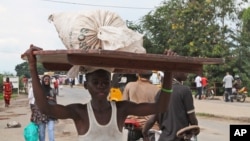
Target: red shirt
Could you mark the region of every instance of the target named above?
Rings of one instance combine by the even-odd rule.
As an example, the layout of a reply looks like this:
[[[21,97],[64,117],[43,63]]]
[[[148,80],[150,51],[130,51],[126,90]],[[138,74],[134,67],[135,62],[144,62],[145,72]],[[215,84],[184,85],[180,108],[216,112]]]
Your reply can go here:
[[[201,81],[202,85],[202,86],[206,86],[208,82],[207,78],[206,77],[202,77]]]

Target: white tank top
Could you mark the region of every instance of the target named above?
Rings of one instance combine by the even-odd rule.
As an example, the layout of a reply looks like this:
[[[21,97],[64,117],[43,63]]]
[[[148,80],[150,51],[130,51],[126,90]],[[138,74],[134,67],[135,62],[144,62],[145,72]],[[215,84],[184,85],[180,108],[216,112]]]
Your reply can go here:
[[[89,130],[83,135],[79,135],[78,137],[78,141],[120,141],[123,139],[123,135],[121,131],[120,133],[117,123],[117,111],[115,102],[111,102],[112,111],[111,118],[108,124],[104,125],[100,125],[97,121],[94,114],[90,101],[88,104],[87,102],[87,106],[89,121]]]

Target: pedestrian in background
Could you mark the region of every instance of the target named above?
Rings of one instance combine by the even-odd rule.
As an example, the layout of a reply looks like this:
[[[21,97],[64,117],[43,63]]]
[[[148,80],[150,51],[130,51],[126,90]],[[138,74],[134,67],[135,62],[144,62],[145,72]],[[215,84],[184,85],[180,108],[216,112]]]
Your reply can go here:
[[[52,81],[54,88],[55,93],[58,97],[59,93],[59,86],[60,82],[58,76],[55,76],[52,80]]]
[[[197,92],[195,96],[196,99],[197,97],[198,96],[199,101],[201,99],[202,91],[202,82],[201,84],[202,80],[201,77],[198,73],[197,76],[196,76],[194,81],[196,85],[196,88]]]
[[[71,88],[73,88],[74,83],[74,79],[73,78],[69,78],[69,83]]]
[[[32,85],[31,83],[28,91],[28,98],[31,111],[31,116],[32,114],[33,112],[34,114],[33,110],[35,105],[35,99],[33,94],[33,90]]]
[[[152,77],[152,73],[153,72],[149,71],[144,73],[139,73],[138,76],[139,76],[137,81],[133,82],[129,82],[125,87],[123,93],[123,100],[126,100],[131,101],[137,103],[151,103],[155,102],[155,97],[158,92],[159,94],[160,88],[156,85],[152,84],[150,80],[151,75]],[[149,118],[151,116],[138,116],[130,115],[129,114],[128,119],[134,119],[139,123],[141,127],[143,127],[145,123]],[[159,130],[159,127],[157,123],[152,127],[154,128],[152,129]],[[139,134],[137,135],[143,137],[142,132],[141,130],[140,130],[135,133]]]
[[[9,107],[12,94],[12,90],[13,88],[12,81],[11,83],[9,77],[6,77],[6,80],[3,84],[3,91],[4,97],[5,107]]]
[[[31,121],[37,124],[38,125],[39,135],[39,141],[45,141],[46,135],[46,127],[48,131],[48,135],[49,141],[54,141],[55,137],[54,136],[54,130],[55,124],[54,126],[56,119],[52,117],[51,117],[41,113],[41,112],[35,102],[34,106],[32,106],[32,110]],[[41,80],[43,90],[45,93],[46,94],[47,102],[52,105],[57,103],[56,100],[56,95],[54,92],[53,88],[51,88],[50,83],[50,76],[48,75],[44,75]],[[34,95],[32,86],[29,92],[30,92],[30,97],[32,97]]]
[[[239,75],[235,75],[233,84],[233,88],[237,89],[236,90],[236,91],[240,90],[242,86],[242,82]]]
[[[142,131],[145,137],[145,139],[148,134],[148,132],[152,126],[155,122],[158,122],[161,130],[160,139],[155,141],[184,141],[184,139],[177,138],[176,133],[181,129],[189,126],[190,125],[198,125],[198,121],[195,114],[194,102],[193,101],[192,93],[189,87],[183,85],[181,81],[185,81],[187,78],[187,74],[185,73],[174,73],[173,76],[173,81],[172,85],[173,91],[171,96],[169,105],[166,111],[166,112],[153,115],[150,118],[146,123]],[[156,101],[159,97],[157,93],[156,97]]]
[[[225,102],[228,102],[229,100],[232,102],[233,102],[232,95],[232,90],[234,78],[233,77],[229,72],[226,72],[226,74],[223,79],[222,81],[223,83],[224,89],[225,87],[225,92],[227,92],[226,96],[225,97]]]
[[[205,95],[206,93],[207,88],[208,84],[208,80],[206,76],[204,76],[201,78],[202,88],[202,95]]]
[[[162,79],[161,81],[162,77],[161,75],[158,71],[154,70],[153,69],[152,74],[149,79],[152,83],[152,84],[157,85],[161,85]]]

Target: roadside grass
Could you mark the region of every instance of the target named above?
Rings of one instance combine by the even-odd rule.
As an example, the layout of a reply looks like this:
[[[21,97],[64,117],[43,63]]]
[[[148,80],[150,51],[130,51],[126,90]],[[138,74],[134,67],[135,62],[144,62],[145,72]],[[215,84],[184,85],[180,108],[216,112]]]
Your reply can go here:
[[[196,113],[197,116],[206,117],[218,117],[213,114],[203,113]]]
[[[250,123],[250,117],[236,117],[238,118],[234,117],[220,116],[212,114],[204,113],[196,113],[197,116],[201,117],[212,118],[220,120],[230,120],[234,121],[245,122]]]

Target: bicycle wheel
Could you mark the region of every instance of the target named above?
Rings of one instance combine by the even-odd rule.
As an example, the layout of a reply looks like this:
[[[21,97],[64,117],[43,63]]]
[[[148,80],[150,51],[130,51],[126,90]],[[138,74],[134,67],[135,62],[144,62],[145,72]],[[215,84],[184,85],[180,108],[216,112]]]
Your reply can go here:
[[[211,90],[208,90],[206,95],[207,99],[211,100],[212,99],[214,98],[214,93],[213,89],[209,89]]]
[[[245,94],[241,94],[241,99],[240,97],[239,102],[244,102],[246,98],[246,95]]]

